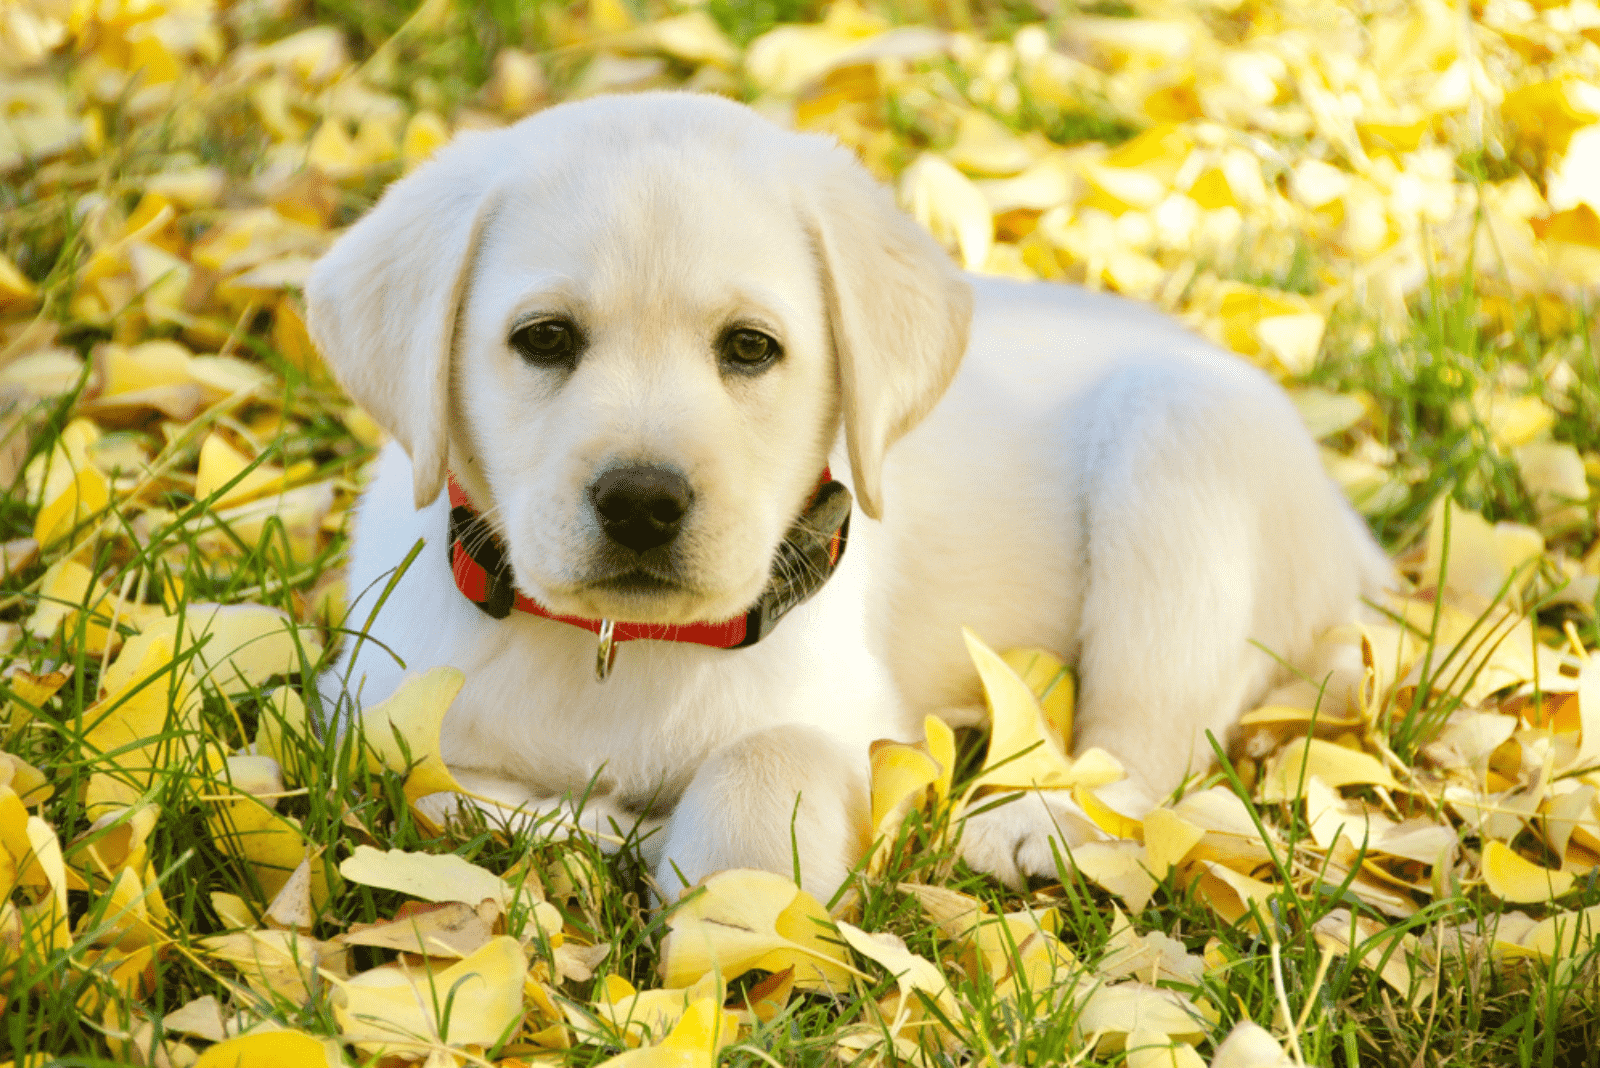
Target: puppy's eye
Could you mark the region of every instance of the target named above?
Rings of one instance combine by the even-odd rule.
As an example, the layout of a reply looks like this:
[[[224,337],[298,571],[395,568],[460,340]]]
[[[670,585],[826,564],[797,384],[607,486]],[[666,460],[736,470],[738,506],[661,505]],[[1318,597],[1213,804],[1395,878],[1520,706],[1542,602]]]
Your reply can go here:
[[[516,330],[509,339],[511,346],[528,362],[537,365],[561,365],[570,364],[576,356],[579,344],[579,337],[574,324],[560,319],[545,319],[528,324]]]
[[[728,332],[722,344],[722,358],[725,364],[736,370],[747,373],[765,369],[781,356],[782,351],[777,341],[768,335],[754,329],[742,328]]]

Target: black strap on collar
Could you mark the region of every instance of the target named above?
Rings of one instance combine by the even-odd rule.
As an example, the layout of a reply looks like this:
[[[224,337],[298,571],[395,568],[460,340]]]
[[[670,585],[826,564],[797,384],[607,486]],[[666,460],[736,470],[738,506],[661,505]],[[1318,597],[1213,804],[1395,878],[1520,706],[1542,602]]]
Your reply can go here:
[[[852,498],[848,489],[825,471],[820,485],[777,549],[767,583],[754,604],[744,614],[725,621],[677,626],[620,622],[612,623],[610,642],[646,639],[687,642],[722,648],[740,648],[752,645],[772,632],[782,617],[815,594],[837,569],[847,543]],[[607,621],[556,615],[515,588],[510,565],[497,535],[473,508],[453,476],[448,480],[451,508],[448,525],[450,548],[448,557],[457,587],[486,614],[500,620],[516,610],[567,623],[598,634]]]

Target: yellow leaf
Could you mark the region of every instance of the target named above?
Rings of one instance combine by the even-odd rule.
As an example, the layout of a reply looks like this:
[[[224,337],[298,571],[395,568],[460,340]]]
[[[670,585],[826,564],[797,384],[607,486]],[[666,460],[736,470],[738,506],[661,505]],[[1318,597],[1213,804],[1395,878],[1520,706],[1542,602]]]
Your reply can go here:
[[[463,958],[478,950],[492,938],[491,927],[473,906],[461,901],[447,901],[409,909],[397,919],[370,924],[355,924],[338,939],[348,945],[372,946],[432,957]]]
[[[33,536],[43,548],[73,534],[80,525],[96,517],[108,507],[110,502],[110,486],[106,476],[94,467],[85,467],[78,470],[75,476],[59,496],[45,503],[37,515]]]
[[[41,771],[17,756],[0,751],[0,785],[11,788],[25,807],[32,807],[41,804],[52,796],[54,789]]]
[[[1520,581],[1511,588],[1512,595],[1531,578],[1531,568],[1524,566],[1543,551],[1543,540],[1536,530],[1510,523],[1490,524],[1475,512],[1460,508],[1446,496],[1436,504],[1429,527],[1422,583],[1437,588],[1442,567],[1445,588],[1472,595],[1486,603],[1496,597],[1516,570],[1522,568]],[[1449,541],[1446,555],[1446,508],[1449,516]]]
[[[1135,1032],[1153,1032],[1191,1043],[1201,1041],[1209,1033],[1210,1025],[1194,1002],[1178,992],[1140,983],[1129,982],[1099,987],[1091,992],[1083,1004],[1077,1026],[1082,1033],[1102,1035],[1100,1049],[1116,1050],[1125,1042],[1128,1034]]]
[[[174,664],[175,642],[169,634],[147,637],[143,635],[127,643],[102,680],[106,696],[84,712],[85,741],[100,753],[113,754],[112,760],[122,769],[139,773],[138,781],[171,762],[175,755],[192,752],[196,746],[200,698],[188,664]]]
[[[225,1040],[205,1050],[194,1063],[194,1068],[335,1068],[344,1060],[325,1045],[324,1041],[300,1031],[279,1030],[246,1035]]]
[[[715,969],[726,982],[753,969],[777,972],[793,966],[796,986],[806,990],[843,991],[855,971],[847,965],[843,948],[831,937],[831,923],[823,906],[788,879],[775,873],[737,869],[712,875],[697,887],[686,892],[667,919],[669,934],[663,943],[661,959],[665,987],[685,988]]]
[[[148,390],[154,387],[183,385],[189,382],[189,369],[192,357],[188,350],[178,343],[165,340],[154,340],[129,347],[113,343],[101,346],[95,350],[96,365],[100,380],[101,397],[111,397]]]
[[[405,167],[408,171],[427,159],[440,147],[450,140],[450,131],[443,119],[433,111],[421,110],[412,116],[406,125],[401,144],[401,156]]]
[[[1581,736],[1580,747],[1573,766],[1580,769],[1600,769],[1600,656],[1590,655],[1581,666],[1577,691]]]
[[[1267,762],[1263,771],[1260,796],[1263,801],[1291,800],[1299,796],[1304,782],[1312,776],[1333,787],[1357,784],[1367,784],[1393,788],[1399,785],[1380,760],[1365,753],[1316,738],[1293,741]]]
[[[961,111],[957,120],[956,140],[944,153],[949,162],[969,174],[993,176],[1016,175],[1034,162],[1035,152],[1018,136],[986,112],[974,108]]]
[[[1581,960],[1593,952],[1595,947],[1600,944],[1600,904],[1576,912],[1568,911],[1558,912],[1536,924],[1520,937],[1519,943],[1548,961],[1560,959]]]
[[[402,964],[376,968],[336,984],[333,1013],[344,1042],[357,1043],[365,1053],[426,1053],[438,1042],[457,1047],[491,1045],[512,1034],[523,1015],[523,986],[529,969],[522,947],[513,937],[500,936],[466,958],[435,974],[430,968],[412,968]]]
[[[20,270],[10,258],[0,252],[0,311],[19,312],[31,310],[37,302],[38,293],[37,288]]]
[[[241,930],[199,939],[198,944],[205,954],[228,963],[238,969],[253,990],[274,998],[283,998],[301,1006],[310,1000],[313,985],[321,990],[326,979],[342,979],[348,972],[348,952],[345,947],[317,941],[293,931],[269,930]]]
[[[913,803],[918,793],[938,780],[942,770],[934,759],[921,749],[912,745],[881,740],[871,745],[871,818],[875,833],[881,834],[886,820],[905,803]]]
[[[401,773],[410,770],[404,786],[410,800],[433,793],[462,790],[443,761],[439,736],[445,716],[466,678],[454,667],[440,666],[419,675],[408,676],[388,699],[362,711],[361,728],[368,754],[368,767],[375,772],[384,768]]]
[[[1524,445],[1544,435],[1555,425],[1556,413],[1539,397],[1531,395],[1506,396],[1502,394],[1484,394],[1475,398],[1475,406],[1488,425],[1491,437],[1497,445],[1506,450]]]
[[[1206,1062],[1191,1044],[1182,1042],[1171,1042],[1168,1037],[1158,1032],[1141,1030],[1129,1033],[1126,1040],[1126,1068],[1205,1068]]]
[[[1297,1062],[1290,1057],[1268,1031],[1251,1021],[1244,1020],[1234,1026],[1218,1047],[1211,1062],[1211,1068],[1296,1068]]]
[[[686,63],[697,65],[708,64],[730,69],[739,60],[739,51],[726,37],[714,19],[703,10],[691,9],[680,14],[656,19],[626,33],[616,44],[621,50],[632,52],[659,52]]]
[[[203,674],[224,693],[232,694],[252,691],[275,675],[299,674],[306,665],[316,666],[323,651],[311,628],[297,629],[292,618],[280,610],[256,604],[218,605],[198,602],[187,605],[181,632],[178,616],[169,616],[144,625],[138,639],[145,642],[168,636],[184,648],[199,646],[194,662],[204,668]]]
[[[247,794],[237,794],[231,799],[217,802],[206,823],[218,845],[226,852],[247,862],[262,893],[262,901],[270,901],[276,897],[302,862],[307,859],[308,843],[297,819],[274,812],[263,802]],[[313,908],[320,908],[327,898],[326,875],[322,863],[312,863],[312,892]]]
[[[355,883],[398,891],[430,902],[456,901],[475,906],[486,900],[493,902],[502,909],[506,908],[515,896],[511,886],[498,876],[453,854],[426,854],[395,849],[383,852],[367,845],[358,845],[351,856],[340,865],[340,875]]]
[[[1416,938],[1410,935],[1396,936],[1383,924],[1367,916],[1354,918],[1354,944],[1352,944],[1352,915],[1349,909],[1337,908],[1329,912],[1314,924],[1314,938],[1320,947],[1348,958],[1360,950],[1359,962],[1365,968],[1377,971],[1380,978],[1404,998],[1409,997],[1411,989],[1410,957],[1416,950]]]
[[[1074,799],[1094,823],[1107,833],[1118,838],[1142,842],[1142,829],[1140,821],[1119,812],[1103,801],[1092,790],[1080,785],[1072,788],[1072,795]]]
[[[528,113],[545,97],[547,90],[544,74],[537,58],[529,53],[515,48],[507,47],[501,49],[494,58],[492,75],[484,90],[487,98],[505,114],[519,117]]]
[[[967,270],[979,270],[987,260],[994,236],[994,227],[987,202],[976,185],[948,162],[931,152],[924,152],[902,175],[900,189],[902,203],[910,213],[942,242],[958,251],[963,265]]]
[[[1600,119],[1600,110],[1579,79],[1568,76],[1527,85],[1507,93],[1501,105],[1501,113],[1523,140],[1556,157],[1564,153],[1574,132]]]
[[[1283,373],[1297,377],[1306,375],[1313,369],[1325,327],[1324,317],[1315,311],[1295,314],[1265,317],[1256,324],[1255,332],[1262,351],[1271,356]]]
[[[41,675],[35,675],[14,664],[2,677],[14,696],[6,708],[7,721],[13,734],[21,731],[30,723],[35,710],[41,709],[73,675],[73,666],[68,664]],[[51,573],[47,570],[44,585],[48,590]],[[36,609],[35,618],[45,606],[42,592],[40,609]],[[44,637],[53,634],[56,625],[51,624]],[[26,798],[30,791],[19,787],[18,792]],[[68,610],[65,605],[54,605],[51,609],[59,608],[64,612]],[[12,761],[21,766],[20,758],[11,757]],[[18,774],[18,768],[13,767],[13,774]]]
[[[281,765],[287,764],[285,736],[286,732],[304,737],[311,736],[306,706],[298,693],[286,686],[281,686],[272,691],[259,715],[256,747],[262,753],[273,758]]]
[[[212,509],[220,509],[246,502],[284,488],[284,469],[263,462],[246,472],[252,461],[213,430],[201,446],[195,485],[195,496],[202,501],[220,493],[211,502]]]
[[[1169,809],[1157,808],[1146,814],[1142,822],[1146,860],[1149,871],[1157,878],[1164,878],[1174,865],[1182,861],[1204,836],[1206,832]]]
[[[1145,851],[1139,843],[1132,841],[1112,841],[1108,842],[1087,842],[1072,848],[1072,864],[1098,885],[1122,898],[1133,913],[1143,911],[1159,883],[1147,869]]]
[[[1059,740],[1053,737],[1031,688],[996,654],[970,631],[964,631],[967,647],[983,682],[991,717],[991,734],[983,771],[969,788],[996,787],[1009,789],[1090,787],[1108,784],[1123,777],[1122,769],[1112,758],[1098,750],[1091,750],[1074,761],[1067,757]]]
[[[1495,895],[1503,900],[1518,903],[1543,902],[1560,896],[1570,890],[1575,880],[1574,873],[1547,869],[1523,858],[1502,842],[1491,840],[1483,846],[1482,869],[1484,881]]]
[[[1530,494],[1542,524],[1554,524],[1581,521],[1584,509],[1569,507],[1576,502],[1584,502],[1589,499],[1590,491],[1582,457],[1572,445],[1548,441],[1534,441],[1516,448],[1513,452],[1523,484]]]
[[[718,999],[708,997],[695,1000],[688,1005],[679,1020],[661,1043],[661,1047],[668,1050],[703,1053],[711,1056],[737,1039],[739,1023],[733,1013],[725,1011]]]
[[[1074,724],[1075,684],[1071,669],[1055,655],[1042,649],[1016,649],[1004,653],[1001,658],[1028,686],[1038,700],[1047,722],[1056,737],[1065,741],[1073,737]]]
[[[84,650],[94,655],[103,652],[108,643],[119,644],[110,629],[111,614],[110,591],[98,584],[88,568],[70,558],[65,558],[50,566],[41,580],[38,605],[26,624],[28,632],[39,638],[52,638],[65,619],[69,621],[68,640],[77,641],[77,627],[82,626]]]
[[[899,1036],[907,1026],[928,1022],[937,1027],[937,1017],[932,1017],[919,998],[919,992],[934,1002],[949,1019],[959,1018],[960,1009],[946,979],[935,964],[909,951],[901,939],[889,933],[870,934],[848,923],[841,922],[837,925],[847,943],[858,953],[884,968],[896,981],[901,995],[895,1017],[888,1025],[891,1032]],[[901,1037],[916,1037],[909,1033]]]
[[[1198,882],[1200,894],[1214,910],[1228,923],[1236,923],[1251,915],[1252,904],[1263,916],[1270,916],[1269,900],[1276,894],[1278,887],[1239,873],[1221,864],[1208,860],[1203,862]]]
[[[341,119],[330,116],[320,124],[308,145],[306,164],[334,178],[341,178],[358,172],[361,168],[361,154]]]

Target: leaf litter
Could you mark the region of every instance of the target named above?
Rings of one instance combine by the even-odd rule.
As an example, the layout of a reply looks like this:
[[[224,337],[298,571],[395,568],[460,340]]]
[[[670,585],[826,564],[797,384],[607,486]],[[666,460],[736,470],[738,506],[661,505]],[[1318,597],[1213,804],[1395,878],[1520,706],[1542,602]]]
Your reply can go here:
[[[813,998],[862,1006],[826,1036],[841,1062],[967,1063],[985,1049],[978,995],[1068,1020],[1072,1047],[1148,1065],[1297,1064],[1305,1015],[1240,1020],[1213,996],[1234,952],[1212,938],[1202,955],[1152,924],[1170,894],[1277,946],[1299,922],[1326,958],[1348,959],[1415,1012],[1470,958],[1515,977],[1520,962],[1595,972],[1600,849],[1600,658],[1593,656],[1597,589],[1595,375],[1584,309],[1600,278],[1600,21],[1593,3],[1377,4],[1143,0],[1113,14],[986,13],[996,28],[903,25],[847,0],[750,36],[732,32],[720,6],[542,8],[530,47],[486,51],[482,86],[447,83],[424,46],[462,31],[455,4],[428,0],[378,40],[279,3],[16,1],[0,17],[0,159],[7,224],[0,252],[0,474],[7,486],[0,586],[0,1007],[67,975],[100,1054],[152,1064],[555,1063],[598,1044],[623,1065],[707,1064]],[[1224,773],[1159,804],[1129,802],[1113,757],[1071,751],[1072,673],[1047,653],[970,645],[994,722],[982,760],[962,770],[971,743],[931,718],[923,741],[873,749],[873,847],[859,887],[909,901],[920,937],[875,929],[856,890],[828,909],[779,875],[725,871],[664,913],[658,972],[630,971],[603,931],[605,870],[569,841],[494,872],[453,854],[428,796],[456,789],[437,739],[460,675],[417,676],[344,739],[319,737],[311,678],[342,633],[349,594],[329,566],[379,429],[335,390],[305,332],[298,288],[352,210],[461,129],[505,123],[558,98],[668,84],[740,95],[776,118],[848,143],[968,269],[1081,284],[1154,302],[1282,380],[1323,448],[1327,470],[1396,543],[1407,588],[1321,640],[1313,670],[1242,717]],[[1067,887],[1036,888],[1003,914],[953,884],[962,813],[1035,788],[1073,814],[1072,863],[1113,916],[1097,958],[1062,941]],[[1439,468],[1405,442],[1405,418],[1339,354],[1387,347],[1445,396],[1432,431],[1476,459]],[[163,841],[196,816],[216,874],[202,910]],[[1418,315],[1447,318],[1446,288],[1470,282],[1470,324],[1412,351]],[[387,848],[367,813],[380,803],[421,831],[430,848]],[[152,996],[181,965],[210,984],[180,1006]],[[317,753],[356,789],[313,808]],[[362,897],[369,923],[329,911]]]

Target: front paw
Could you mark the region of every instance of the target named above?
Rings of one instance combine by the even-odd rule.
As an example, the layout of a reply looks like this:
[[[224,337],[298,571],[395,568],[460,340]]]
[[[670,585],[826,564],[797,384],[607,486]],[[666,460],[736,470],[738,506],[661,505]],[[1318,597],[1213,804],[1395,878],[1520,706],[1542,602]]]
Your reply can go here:
[[[1028,790],[1019,794],[990,796],[974,804],[980,811],[964,820],[959,847],[961,858],[972,868],[993,875],[1011,888],[1020,888],[1028,877],[1055,878],[1058,874],[1057,856],[1070,867],[1069,850],[1088,843],[1108,840],[1110,836],[1100,829],[1067,792],[1059,790]]]
[[[823,902],[830,900],[865,850],[869,808],[865,763],[828,735],[808,726],[786,725],[748,735],[715,752],[701,765],[666,827],[656,882],[667,901],[713,872],[737,868],[754,868],[791,876],[799,869],[801,887]]]

